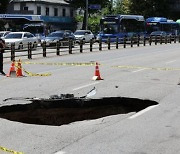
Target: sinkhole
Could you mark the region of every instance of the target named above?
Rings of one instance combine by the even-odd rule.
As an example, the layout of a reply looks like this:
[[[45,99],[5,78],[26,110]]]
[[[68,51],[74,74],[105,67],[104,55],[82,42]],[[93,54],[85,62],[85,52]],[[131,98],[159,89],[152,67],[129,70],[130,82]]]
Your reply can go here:
[[[48,125],[59,126],[65,124],[67,124],[78,121],[95,119],[100,118],[107,116],[127,113],[132,112],[137,112],[146,108],[150,106],[158,104],[157,102],[150,100],[142,100],[137,98],[115,97],[103,97],[105,98],[95,99],[72,98],[66,99],[51,99],[34,100],[30,103],[26,104],[19,104],[8,106],[4,106],[0,107],[0,118],[8,119],[8,120],[20,122],[29,124],[44,125]]]

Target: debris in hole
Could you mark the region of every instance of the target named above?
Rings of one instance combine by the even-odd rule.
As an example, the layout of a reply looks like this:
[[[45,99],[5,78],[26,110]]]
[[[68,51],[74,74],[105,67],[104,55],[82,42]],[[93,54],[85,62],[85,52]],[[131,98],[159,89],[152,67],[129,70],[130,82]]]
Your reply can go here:
[[[89,98],[95,95],[97,90],[96,89],[95,87],[89,91],[85,96],[78,97],[74,97],[74,94],[66,94],[54,95],[50,95],[49,98],[45,99],[43,98],[31,97],[33,98],[25,97],[13,97],[5,99],[2,101],[15,100],[21,100],[32,101],[36,101],[40,100],[44,101],[42,100],[46,101],[45,100],[49,101],[53,100],[51,101],[57,100],[57,102],[60,98],[60,100],[63,99],[68,99],[83,98]]]

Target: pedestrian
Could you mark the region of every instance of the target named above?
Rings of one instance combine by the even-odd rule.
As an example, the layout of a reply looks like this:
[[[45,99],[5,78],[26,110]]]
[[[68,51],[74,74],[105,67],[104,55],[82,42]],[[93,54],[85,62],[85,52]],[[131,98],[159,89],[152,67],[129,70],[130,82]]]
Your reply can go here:
[[[2,75],[6,75],[3,70],[3,55],[5,47],[5,41],[4,40],[0,38],[0,72]]]

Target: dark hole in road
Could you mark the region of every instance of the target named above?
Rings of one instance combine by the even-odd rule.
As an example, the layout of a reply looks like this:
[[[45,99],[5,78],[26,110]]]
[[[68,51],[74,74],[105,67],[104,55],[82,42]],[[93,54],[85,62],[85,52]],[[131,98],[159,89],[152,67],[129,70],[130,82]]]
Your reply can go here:
[[[119,114],[123,114],[131,112],[137,112],[149,106],[158,104],[157,102],[149,100],[143,100],[135,98],[115,97],[107,97],[99,99],[82,99],[78,98],[55,100],[50,101],[44,100],[35,100],[31,103],[27,104],[20,104],[8,106],[4,106],[0,108],[0,117],[8,120],[31,124],[59,126],[64,124],[68,124],[72,122],[86,120],[95,119],[107,116]]]

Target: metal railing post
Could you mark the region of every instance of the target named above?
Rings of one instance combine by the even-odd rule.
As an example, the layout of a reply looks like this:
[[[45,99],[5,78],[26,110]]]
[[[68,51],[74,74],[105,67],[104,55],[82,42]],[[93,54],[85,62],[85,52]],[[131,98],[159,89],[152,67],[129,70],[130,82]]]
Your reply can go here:
[[[157,45],[157,36],[155,36],[155,45]]]
[[[83,40],[80,40],[80,53],[84,52],[83,51]]]
[[[32,43],[30,42],[28,42],[28,59],[32,59]]]
[[[108,50],[110,50],[110,38],[109,36],[107,40],[108,46]]]
[[[125,49],[126,47],[126,36],[124,36],[124,38],[123,43]]]
[[[43,57],[46,57],[46,41],[44,41],[43,44]]]
[[[140,42],[140,36],[138,34],[137,41],[137,45],[139,48]]]
[[[116,49],[118,49],[119,39],[120,38],[116,37]]]
[[[56,55],[60,55],[60,41],[57,41],[56,46]]]
[[[11,61],[14,61],[15,59],[15,43],[12,43],[11,46]]]
[[[99,51],[102,51],[102,39],[100,37],[99,42]]]
[[[143,40],[143,45],[146,46],[146,37],[144,35]]]
[[[151,47],[152,41],[152,37],[150,35],[149,40],[149,44]]]
[[[69,39],[69,54],[72,54],[72,41],[73,40]]]
[[[165,37],[165,44],[167,44],[167,34]]]
[[[90,42],[90,52],[92,52],[93,46],[93,39],[91,39]]]
[[[133,47],[133,41],[134,39],[132,35],[131,40],[131,47]]]
[[[162,34],[160,37],[160,43],[162,46]]]
[[[171,35],[170,34],[170,40],[169,42],[171,45],[172,41],[171,43],[172,39]]]
[[[174,35],[174,43],[176,43],[176,35]]]

